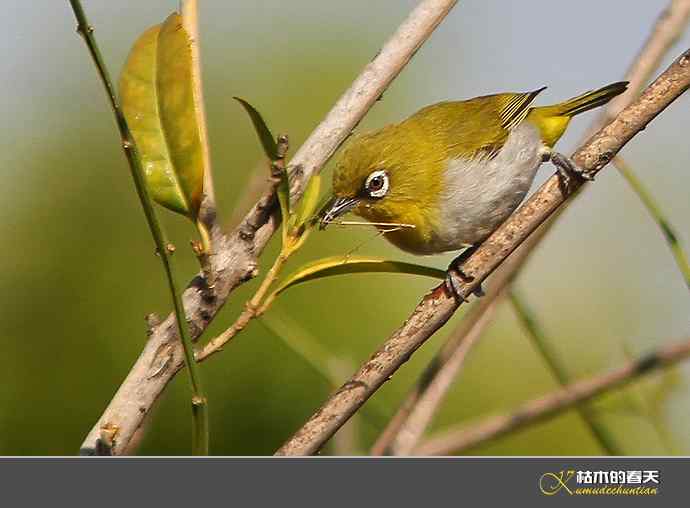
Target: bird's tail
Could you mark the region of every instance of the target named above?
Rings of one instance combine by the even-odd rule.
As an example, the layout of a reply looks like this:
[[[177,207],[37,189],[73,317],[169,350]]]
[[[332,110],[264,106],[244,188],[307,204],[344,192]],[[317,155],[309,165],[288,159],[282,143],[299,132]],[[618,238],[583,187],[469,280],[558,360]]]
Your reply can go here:
[[[543,142],[548,146],[553,146],[564,132],[570,120],[574,116],[605,104],[618,95],[624,92],[628,85],[627,81],[613,83],[596,90],[590,91],[555,105],[533,108],[528,115],[528,120],[532,121],[540,130]]]
[[[605,104],[613,98],[626,90],[628,85],[628,81],[622,81],[607,85],[597,90],[590,91],[554,106],[558,110],[558,114],[564,116],[573,116],[600,106]]]

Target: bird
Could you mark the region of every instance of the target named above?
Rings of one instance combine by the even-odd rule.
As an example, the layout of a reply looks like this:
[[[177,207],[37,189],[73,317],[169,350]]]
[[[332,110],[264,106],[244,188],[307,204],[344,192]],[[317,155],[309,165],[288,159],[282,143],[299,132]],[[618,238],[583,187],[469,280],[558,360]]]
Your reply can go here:
[[[565,180],[574,177],[591,179],[591,175],[577,167],[571,159],[553,149],[574,116],[605,104],[626,90],[628,83],[622,80],[553,105],[533,106],[533,101],[546,86],[530,92],[492,94],[459,101],[445,101],[424,107],[399,123],[388,125],[374,132],[355,134],[337,159],[332,175],[332,196],[319,215],[320,229],[324,228],[346,213],[352,212],[386,232],[385,238],[401,250],[417,255],[430,255],[476,247],[513,213],[525,197],[542,163],[551,161]]]

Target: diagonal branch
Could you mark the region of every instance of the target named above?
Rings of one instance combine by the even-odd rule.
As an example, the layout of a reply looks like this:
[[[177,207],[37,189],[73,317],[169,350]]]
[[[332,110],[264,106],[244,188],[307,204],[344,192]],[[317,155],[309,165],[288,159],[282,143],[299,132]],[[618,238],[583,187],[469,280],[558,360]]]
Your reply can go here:
[[[610,123],[640,92],[652,77],[663,59],[674,43],[678,41],[685,30],[690,18],[690,0],[670,0],[669,4],[660,14],[645,43],[625,74],[625,80],[630,81],[627,91],[611,100],[594,123],[590,133],[604,125]]]
[[[656,370],[669,367],[690,357],[690,339],[682,342],[661,347],[657,350],[607,373],[573,383],[552,393],[525,403],[509,414],[492,417],[474,426],[462,426],[444,431],[422,443],[413,452],[417,455],[445,455],[462,452],[483,443],[497,438],[525,426],[557,415],[570,408],[587,401],[603,393],[620,387]]]
[[[415,386],[401,407],[402,411],[390,421],[390,432],[395,432],[394,438],[390,444],[380,451],[381,444],[386,443],[387,432],[382,433],[382,443],[374,445],[371,455],[379,455],[383,453],[395,455],[409,455],[428,427],[462,367],[467,355],[492,321],[496,311],[503,298],[500,293],[497,298],[487,299],[486,303],[480,302],[463,321],[420,378],[418,386]],[[405,414],[405,408],[410,408],[409,414]],[[397,418],[403,419],[398,425]]]
[[[395,332],[359,371],[324,403],[320,409],[277,451],[277,455],[305,455],[315,453],[360,406],[434,333],[450,318],[461,303],[446,291],[445,286],[441,285],[425,296],[403,326]],[[688,50],[645,90],[639,99],[622,111],[613,122],[602,129],[574,154],[573,160],[582,169],[594,173],[602,169],[633,136],[645,128],[653,119],[690,86],[690,50]],[[563,186],[559,176],[553,175],[501,226],[490,236],[462,266],[462,271],[472,280],[459,287],[461,297],[468,298],[491,273],[534,231],[557,211],[560,207],[584,183],[573,178],[567,188]]]
[[[497,273],[492,279],[484,297],[477,302],[463,318],[439,351],[427,366],[371,449],[370,455],[408,455],[422,436],[451,387],[453,382],[462,368],[466,356],[491,322],[499,303],[503,300],[504,290],[513,277],[504,277]],[[510,257],[521,256],[524,250],[520,249]]]
[[[319,171],[457,2],[457,0],[422,0],[339,100],[327,116],[305,142],[291,161],[292,173],[307,177]],[[184,306],[193,337],[197,337],[208,325],[234,289],[257,275],[257,259],[276,229],[278,222],[273,193],[266,193],[256,204],[232,233],[226,235],[216,226],[212,231],[214,250],[210,262],[215,284],[213,295],[208,295],[201,275],[195,278],[183,294]],[[157,399],[183,364],[183,354],[177,338],[174,317],[168,316],[152,333],[142,352],[105,411],[88,435],[81,447],[82,453],[95,454],[102,429],[114,429],[112,453],[122,453]],[[306,178],[294,178],[292,192],[295,199],[301,196]]]
[[[466,317],[442,348],[442,352],[437,355],[377,440],[370,452],[375,455],[386,453],[402,453],[414,445],[412,436],[421,437],[420,429],[413,430],[412,420],[423,423],[415,407],[417,403],[423,404],[430,418],[437,411],[424,391],[436,385],[428,376],[448,377],[456,375],[462,366],[460,361],[445,363],[454,356],[450,348],[464,349],[466,345],[460,333],[474,331],[470,323],[463,322],[470,319],[489,324],[480,314],[491,306],[493,300],[498,299],[501,293],[493,290],[509,277],[514,278],[525,263],[530,253],[550,229],[559,214],[556,214],[524,243],[494,274],[491,286],[482,302],[482,306]],[[589,135],[610,121],[640,93],[670,48],[685,30],[690,16],[690,0],[672,0],[659,16],[642,48],[626,73],[625,78],[630,83],[627,91],[610,102],[592,124]],[[643,202],[659,224],[669,244],[678,265],[687,280],[689,271],[686,257],[669,225],[643,196]],[[442,403],[445,393],[439,390],[432,390],[435,394],[434,399],[437,406]],[[399,432],[407,435],[407,447],[401,449]],[[620,156],[613,161],[619,167]],[[638,186],[632,185],[639,194]],[[630,181],[630,174],[625,177]]]

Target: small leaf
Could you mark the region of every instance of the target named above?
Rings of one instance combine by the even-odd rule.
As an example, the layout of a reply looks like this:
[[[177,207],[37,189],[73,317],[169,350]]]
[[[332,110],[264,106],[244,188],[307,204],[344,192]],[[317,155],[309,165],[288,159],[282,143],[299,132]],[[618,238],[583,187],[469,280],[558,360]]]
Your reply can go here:
[[[321,186],[321,176],[315,173],[310,179],[307,185],[300,201],[293,215],[291,222],[291,231],[299,233],[303,226],[314,217],[319,198]]]
[[[272,293],[271,299],[290,287],[312,280],[339,275],[358,273],[401,273],[424,276],[443,280],[446,276],[446,271],[439,269],[416,264],[370,257],[349,257],[335,256],[314,261],[302,267],[282,281]]]
[[[180,14],[172,13],[163,24],[152,27],[143,33],[132,47],[120,79],[120,92],[123,112],[139,150],[148,188],[154,200],[163,206],[196,221],[203,194],[204,163],[202,142],[194,98],[192,76],[192,60],[189,37],[182,25]]]
[[[289,183],[289,179],[286,171],[281,171],[280,176],[279,175],[280,180],[277,187],[277,193],[280,205],[283,221],[287,221],[291,213],[290,192]]]
[[[266,156],[269,160],[274,161],[279,159],[277,144],[274,137],[259,112],[250,104],[244,100],[238,97],[232,97],[242,105],[249,115],[254,126]]]

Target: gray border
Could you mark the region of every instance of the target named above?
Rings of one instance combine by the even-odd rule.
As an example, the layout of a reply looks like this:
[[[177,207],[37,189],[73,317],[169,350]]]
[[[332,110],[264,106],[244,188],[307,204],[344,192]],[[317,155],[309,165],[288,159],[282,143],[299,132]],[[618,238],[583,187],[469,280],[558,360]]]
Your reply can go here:
[[[36,506],[66,502],[77,505],[160,506],[182,506],[197,508],[208,505],[233,506],[265,506],[269,504],[308,506],[471,506],[602,506],[680,506],[687,503],[686,487],[690,485],[690,458],[636,457],[521,457],[375,458],[360,457],[264,458],[162,458],[111,457],[95,458],[18,458],[0,458],[0,477],[3,488],[2,501],[15,501],[20,506]],[[542,473],[566,470],[617,470],[630,468],[660,470],[659,494],[655,496],[569,496],[566,492],[544,497],[537,486]]]

